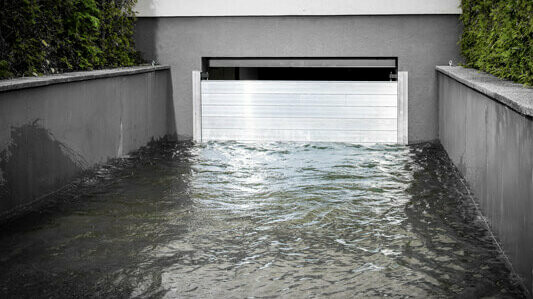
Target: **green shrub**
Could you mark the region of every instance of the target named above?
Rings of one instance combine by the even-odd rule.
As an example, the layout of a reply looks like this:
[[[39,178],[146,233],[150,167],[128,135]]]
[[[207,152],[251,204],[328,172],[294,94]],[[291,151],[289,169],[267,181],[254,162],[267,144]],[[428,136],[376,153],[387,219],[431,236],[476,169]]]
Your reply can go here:
[[[463,12],[461,19],[464,25],[464,29],[460,42],[461,51],[465,59],[465,66],[482,70],[504,79],[512,80],[527,85],[533,85],[533,0],[462,0],[461,5]]]
[[[107,67],[130,66],[140,63],[140,56],[134,47],[133,38],[134,14],[133,10],[136,0],[0,0],[0,78],[7,78],[15,76],[31,76],[69,71],[99,69]]]

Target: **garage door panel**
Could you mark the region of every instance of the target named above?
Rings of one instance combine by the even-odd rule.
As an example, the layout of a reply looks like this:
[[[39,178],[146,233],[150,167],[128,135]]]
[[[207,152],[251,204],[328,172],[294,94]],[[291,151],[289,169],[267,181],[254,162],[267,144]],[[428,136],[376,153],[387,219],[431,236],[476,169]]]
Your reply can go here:
[[[396,107],[355,107],[352,109],[346,109],[346,107],[314,106],[303,106],[287,105],[280,109],[281,106],[219,106],[205,105],[202,109],[202,113],[204,117],[220,116],[233,117],[253,117],[257,118],[272,117],[305,117],[328,118],[396,118]]]
[[[286,141],[321,141],[367,143],[398,143],[398,98],[397,94],[398,86],[396,82],[349,82],[327,81],[201,81],[201,108],[194,111],[200,111],[201,119],[197,126],[201,127],[200,140]]]
[[[275,130],[253,129],[203,129],[203,137],[207,140],[228,140],[251,141],[285,141],[308,142],[316,141],[323,142],[342,142],[365,143],[396,143],[396,131],[342,131],[320,130]]]
[[[384,106],[397,107],[397,99],[396,95],[344,95],[288,94],[247,94],[229,93],[227,94],[204,94],[202,99],[203,105],[294,105],[317,106]]]
[[[312,130],[316,130],[320,129],[325,130],[382,130],[397,131],[397,123],[396,119],[359,119],[313,118],[251,118],[241,117],[237,118],[233,117],[205,117],[202,122],[203,129],[237,129],[241,128],[258,129],[297,129],[302,130],[307,129]]]
[[[258,94],[340,94],[344,95],[349,94],[384,94],[397,95],[397,86],[396,82],[357,82],[353,81],[349,82],[329,81],[249,81],[245,80],[235,81],[215,80],[217,81],[202,81],[201,86],[202,90],[202,94],[248,94],[246,93]]]

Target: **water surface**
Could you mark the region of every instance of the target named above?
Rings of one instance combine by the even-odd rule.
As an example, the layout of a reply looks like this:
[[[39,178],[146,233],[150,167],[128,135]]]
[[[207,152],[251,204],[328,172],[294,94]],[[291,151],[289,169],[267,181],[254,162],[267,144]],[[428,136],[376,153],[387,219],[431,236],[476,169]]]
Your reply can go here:
[[[487,296],[516,298],[523,296],[513,280],[468,195],[468,191],[440,146],[428,144],[407,147],[382,145],[362,146],[338,143],[276,143],[260,144],[229,142],[196,145],[161,141],[127,159],[114,162],[59,193],[50,207],[0,228],[0,297],[153,297],[158,298],[327,297],[338,298],[379,296],[406,297],[466,298]]]

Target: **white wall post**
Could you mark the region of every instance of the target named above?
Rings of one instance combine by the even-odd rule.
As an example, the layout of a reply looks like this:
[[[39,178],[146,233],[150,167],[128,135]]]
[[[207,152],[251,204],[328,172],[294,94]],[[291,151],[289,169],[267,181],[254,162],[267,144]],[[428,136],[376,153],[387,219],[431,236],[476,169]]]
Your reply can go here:
[[[202,116],[201,93],[201,71],[192,71],[192,90],[193,112],[193,140],[197,142],[202,142]]]
[[[398,127],[397,126],[398,133],[398,144],[408,144],[408,72],[403,71],[398,73]]]

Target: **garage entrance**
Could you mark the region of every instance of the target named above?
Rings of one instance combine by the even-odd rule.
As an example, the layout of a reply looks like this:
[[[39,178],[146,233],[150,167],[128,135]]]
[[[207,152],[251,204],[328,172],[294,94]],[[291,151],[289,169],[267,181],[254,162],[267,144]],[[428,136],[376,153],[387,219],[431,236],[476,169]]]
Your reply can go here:
[[[194,139],[198,141],[217,140],[260,141],[346,142],[355,143],[407,143],[407,73],[397,73],[396,60],[388,59],[212,59],[205,73],[193,72]]]

